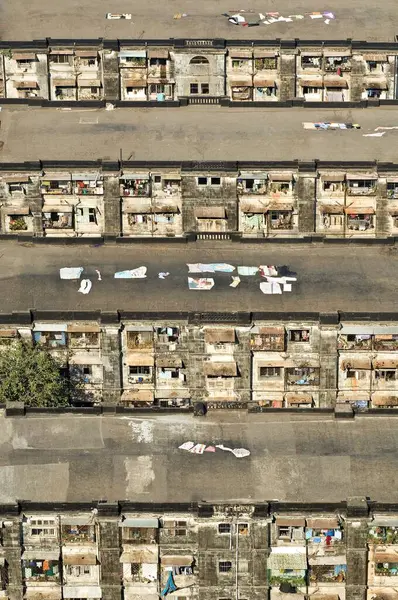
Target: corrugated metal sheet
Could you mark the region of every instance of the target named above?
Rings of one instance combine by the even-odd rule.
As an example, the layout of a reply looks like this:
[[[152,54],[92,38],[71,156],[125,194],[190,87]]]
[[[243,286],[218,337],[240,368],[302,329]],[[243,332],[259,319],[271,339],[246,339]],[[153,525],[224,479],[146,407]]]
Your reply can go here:
[[[317,529],[334,529],[339,527],[339,522],[337,517],[328,517],[326,518],[319,518],[307,519],[307,527]]]
[[[255,76],[254,79],[254,86],[257,87],[276,87],[276,80],[274,79],[266,78],[259,76]]]
[[[226,219],[226,214],[224,207],[210,206],[205,207],[199,207],[194,210],[195,218],[213,218]]]
[[[367,357],[353,357],[351,358],[347,358],[342,361],[342,370],[371,370],[371,359]]]
[[[398,391],[395,395],[394,392],[376,392],[372,394],[372,404],[375,406],[398,406]]]
[[[101,85],[101,80],[99,79],[92,79],[80,78],[79,76],[77,83],[78,87],[100,87]]]
[[[268,567],[272,570],[307,570],[307,562],[305,553],[276,553],[272,551],[269,557],[268,562]]]
[[[274,58],[277,56],[277,52],[275,51],[270,51],[259,49],[254,49],[254,58]]]
[[[343,78],[335,77],[337,78],[324,79],[324,87],[329,88],[335,88],[344,89],[348,88],[348,82]]]
[[[161,557],[161,564],[165,566],[191,566],[193,562],[193,555],[168,555]]]
[[[288,405],[297,404],[312,404],[312,394],[302,393],[289,392],[285,394],[285,398]]]
[[[123,527],[127,527],[148,528],[159,528],[159,518],[141,518],[126,518],[119,524]]]
[[[17,335],[17,329],[0,329],[0,338],[9,338],[16,337]]]
[[[292,173],[280,172],[269,172],[268,175],[270,181],[275,182],[291,182],[293,178],[293,174]]]
[[[205,328],[205,339],[206,343],[212,344],[219,343],[235,343],[235,330],[232,328]]]
[[[241,200],[239,204],[241,211],[246,213],[263,214],[268,212],[268,203],[265,205],[255,199],[248,200]]]
[[[350,207],[345,207],[344,212],[348,215],[363,215],[361,214],[367,215],[371,215],[375,214],[375,209],[372,207],[362,207],[348,206]]]
[[[236,50],[232,49],[229,51],[229,55],[232,59],[236,58],[251,59],[252,57],[252,51],[250,50]]]
[[[121,58],[145,58],[146,56],[146,51],[144,50],[124,50],[119,52],[118,56]]]
[[[252,79],[250,76],[246,77],[242,75],[238,78],[231,77],[230,76],[229,81],[231,87],[252,87],[253,85]]]
[[[334,205],[328,204],[330,205],[319,205],[320,212],[323,214],[344,214],[344,206],[343,206],[336,204],[332,204]]]
[[[22,555],[22,560],[51,560],[58,561],[60,553],[59,550],[54,551],[52,550],[26,550]]]
[[[310,565],[346,565],[346,557],[341,555],[325,555],[323,556],[310,556],[308,561]]]
[[[75,54],[77,57],[86,58],[97,58],[98,52],[97,50],[77,50],[76,49]]]
[[[375,551],[375,563],[398,563],[398,553],[392,550],[388,551],[380,552]]]
[[[304,527],[305,525],[305,519],[300,517],[292,517],[280,516],[276,518],[275,522],[277,526],[289,526]]]
[[[132,78],[128,79],[122,78],[122,83],[123,83],[125,87],[136,87],[138,88],[147,86],[147,81],[143,79],[134,79]]]
[[[74,78],[67,78],[63,79],[52,79],[52,84],[57,87],[75,87],[76,83],[76,79]]]
[[[122,393],[121,400],[123,402],[153,402],[154,394],[153,390],[139,390],[126,390]]]
[[[67,324],[63,323],[46,323],[36,322],[33,327],[33,331],[46,332],[46,331],[51,332],[60,332],[67,331]]]
[[[126,214],[147,214],[152,212],[152,209],[150,200],[144,201],[134,198],[135,199],[131,198],[127,199],[123,199],[123,212]]]
[[[15,81],[14,83],[14,87],[18,89],[37,89],[39,84],[35,81],[29,80],[24,80],[22,81]]]
[[[216,376],[237,377],[237,366],[235,362],[213,362],[209,361],[204,363],[204,374],[207,376]]]
[[[341,182],[345,181],[345,173],[334,173],[320,172],[320,175],[323,181],[337,182]],[[325,195],[327,192],[327,190],[325,190]]]
[[[43,203],[42,212],[45,213],[55,212],[72,213],[73,211],[74,206],[66,203],[62,204],[59,203],[57,204],[50,201]]]
[[[79,554],[75,553],[70,553],[66,552],[65,546],[63,550],[62,560],[64,565],[96,565],[98,563],[96,553],[90,552],[86,549]]]
[[[69,324],[67,327],[67,332],[70,333],[91,333],[100,332],[101,330],[100,326],[97,324],[80,324],[76,323],[74,324]]]
[[[154,366],[154,356],[148,353],[130,352],[126,355],[125,360],[126,364],[132,366]]]
[[[298,84],[302,87],[306,87],[323,88],[323,81],[320,79],[313,78],[315,79],[300,79]]]
[[[70,357],[68,362],[72,365],[102,365],[102,359],[98,352],[93,353],[85,352],[81,350],[77,350]]]
[[[374,369],[397,369],[398,367],[398,358],[390,357],[376,357],[376,359],[372,360],[372,364]]]
[[[370,80],[372,81],[368,81],[364,82],[364,88],[367,89],[374,89],[387,90],[388,88],[388,83],[387,81],[375,80]]]
[[[156,366],[162,368],[181,368],[182,366],[182,360],[179,356],[175,356],[171,355],[171,356],[156,357]]]
[[[13,53],[12,58],[15,60],[36,60],[36,53]]]
[[[138,546],[136,547],[131,547],[127,550],[123,552],[120,558],[120,562],[130,564],[134,563],[143,564],[158,564],[158,546],[150,547],[146,547]]]
[[[163,49],[149,49],[148,52],[148,58],[151,59],[168,59],[169,57],[169,49],[165,49],[161,48]]]
[[[63,588],[63,597],[66,599],[75,598],[100,599],[102,596],[102,589],[98,586],[91,586],[89,585],[85,586],[68,586],[66,584]]]
[[[7,205],[9,206],[3,206],[2,209],[3,213],[7,215],[29,215],[30,211],[30,210],[29,206],[23,205],[25,206],[18,205],[20,206],[11,205],[13,206]]]

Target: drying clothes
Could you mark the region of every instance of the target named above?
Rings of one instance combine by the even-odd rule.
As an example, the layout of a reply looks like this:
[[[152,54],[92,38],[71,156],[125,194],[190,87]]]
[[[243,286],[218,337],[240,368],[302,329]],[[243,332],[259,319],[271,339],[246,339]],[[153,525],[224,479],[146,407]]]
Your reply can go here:
[[[240,279],[238,276],[232,276],[232,281],[229,286],[235,288],[238,286],[241,280]]]
[[[278,274],[277,268],[274,266],[270,266],[260,265],[259,267],[260,275],[264,277],[269,276],[277,276]]]
[[[171,273],[167,272],[160,272],[158,275],[158,276],[160,279],[164,279]]]
[[[164,588],[161,593],[161,596],[165,597],[164,596],[177,590],[177,585],[176,587],[174,580],[173,573],[174,572],[170,571],[166,584]]]
[[[189,450],[191,453],[202,454],[203,454],[204,451],[206,447],[206,444],[199,444],[201,443],[197,444],[194,447]]]
[[[83,279],[82,281],[81,279],[81,283],[80,287],[78,291],[79,292],[86,295],[87,294],[91,291],[92,286],[92,282],[91,281],[87,279]]]
[[[101,281],[102,279],[100,271],[97,269],[95,270],[98,276],[98,281]]]
[[[146,278],[147,267],[143,266],[142,266],[132,270],[127,270],[115,273],[114,278],[123,279],[127,279]]]
[[[265,294],[282,294],[282,289],[280,284],[276,282],[272,282],[269,281],[260,283],[260,290]]]
[[[244,276],[251,276],[256,275],[258,271],[258,267],[248,266],[238,266],[237,269],[239,275]]]
[[[211,290],[214,285],[214,279],[210,278],[202,278],[196,279],[188,277],[188,285],[189,289],[194,290]]]
[[[194,442],[188,441],[189,442],[185,442],[179,446],[179,449],[181,449],[189,451],[195,446]]]
[[[211,263],[207,264],[201,263],[189,264],[187,263],[188,268],[190,273],[205,272],[215,273],[216,272],[225,272],[229,273],[235,270],[234,266],[224,263]]]
[[[73,268],[75,267],[69,268],[71,267],[60,268],[60,278],[63,279],[75,280],[80,279],[80,277],[84,269],[81,267]]]

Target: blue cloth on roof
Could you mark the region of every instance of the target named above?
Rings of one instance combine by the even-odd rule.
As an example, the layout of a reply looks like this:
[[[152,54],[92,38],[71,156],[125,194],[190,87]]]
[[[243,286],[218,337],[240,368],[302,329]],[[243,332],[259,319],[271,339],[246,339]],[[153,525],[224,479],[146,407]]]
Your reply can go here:
[[[326,535],[329,536],[334,537],[334,529],[331,529],[327,531]]]
[[[162,591],[161,594],[163,597],[170,593],[171,593],[177,590],[177,587],[174,581],[173,573],[174,572],[170,571],[165,587]]]
[[[314,543],[321,543],[321,538],[319,537],[314,537],[313,540]]]

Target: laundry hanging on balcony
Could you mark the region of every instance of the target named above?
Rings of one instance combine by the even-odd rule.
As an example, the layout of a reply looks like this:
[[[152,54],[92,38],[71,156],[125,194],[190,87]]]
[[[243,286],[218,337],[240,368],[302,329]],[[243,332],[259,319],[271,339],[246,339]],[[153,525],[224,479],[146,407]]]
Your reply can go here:
[[[165,587],[161,592],[161,596],[164,597],[168,594],[173,592],[177,590],[177,587],[174,581],[173,573],[172,570],[169,574]]]

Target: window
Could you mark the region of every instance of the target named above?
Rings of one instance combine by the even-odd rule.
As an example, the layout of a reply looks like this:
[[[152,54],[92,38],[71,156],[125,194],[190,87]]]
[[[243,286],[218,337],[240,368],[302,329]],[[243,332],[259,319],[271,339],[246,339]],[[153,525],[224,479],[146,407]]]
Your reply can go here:
[[[198,181],[197,179],[198,185],[202,185],[203,186],[207,185],[208,179],[207,177],[198,177]]]
[[[220,523],[218,526],[218,533],[221,534],[230,534],[231,532],[231,524],[229,523]]]
[[[240,559],[238,563],[238,572],[241,573],[248,573],[249,571],[249,561],[244,559]]]
[[[202,83],[201,86],[201,93],[205,95],[205,94],[209,94],[209,84],[207,83]]]
[[[279,538],[290,538],[291,533],[290,528],[289,526],[279,526],[278,529],[278,534]]]
[[[376,370],[375,372],[375,376],[376,380],[393,381],[397,380],[396,379],[396,371],[394,370]]]
[[[347,369],[346,372],[346,378],[349,379],[354,379],[358,380],[366,378],[366,372],[365,370],[361,370]]]
[[[199,92],[199,85],[196,83],[191,83],[190,86],[190,94],[198,94]]]
[[[150,375],[151,373],[151,368],[148,366],[129,366],[129,374],[132,375]]]
[[[230,561],[219,561],[219,572],[222,573],[227,573],[231,571],[232,569],[232,562]]]
[[[31,528],[30,533],[33,536],[43,537],[46,536],[51,537],[55,537],[56,535],[55,523],[53,520],[39,519],[31,519],[30,524]]]
[[[260,367],[259,370],[259,375],[260,377],[269,378],[280,377],[281,373],[281,367]]]
[[[173,537],[186,536],[187,534],[187,521],[166,521],[163,528],[166,535]]]
[[[209,62],[207,58],[203,56],[196,56],[191,59],[190,64],[196,64],[194,65],[205,64],[209,64]]]
[[[163,58],[151,58],[150,61],[150,66],[166,66],[167,64],[167,59]]]
[[[304,330],[290,330],[289,333],[289,341],[294,342],[309,342],[310,340],[310,330],[306,329],[302,329]]]
[[[84,366],[83,369],[83,375],[88,376],[92,374],[92,367],[90,366]]]
[[[50,58],[50,62],[51,62],[59,64],[67,64],[71,65],[72,61],[72,56],[70,55],[58,54],[60,55],[52,55]]]
[[[239,523],[238,526],[238,531],[239,535],[248,535],[249,530],[249,526],[248,523]]]
[[[18,59],[17,62],[17,67],[20,68],[29,68],[31,67],[34,60],[33,58],[31,59]]]
[[[221,184],[221,178],[219,177],[211,177],[211,185],[217,186]]]
[[[131,575],[134,576],[139,575],[140,573],[141,568],[141,564],[139,563],[131,563]]]
[[[304,95],[309,94],[320,94],[323,88],[305,86],[303,88],[303,93]]]
[[[161,176],[159,175],[155,175],[154,178],[154,182],[157,183],[161,183]]]

